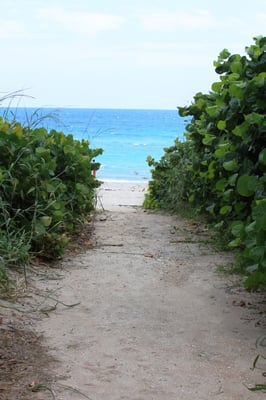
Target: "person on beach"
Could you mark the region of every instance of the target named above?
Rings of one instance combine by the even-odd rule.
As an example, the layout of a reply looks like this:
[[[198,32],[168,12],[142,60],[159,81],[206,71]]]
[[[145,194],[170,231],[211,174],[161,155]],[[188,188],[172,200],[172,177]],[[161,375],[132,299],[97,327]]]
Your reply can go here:
[[[93,159],[92,162],[93,167],[92,170],[92,174],[95,178],[96,176],[96,168],[94,164],[95,164],[95,159]]]

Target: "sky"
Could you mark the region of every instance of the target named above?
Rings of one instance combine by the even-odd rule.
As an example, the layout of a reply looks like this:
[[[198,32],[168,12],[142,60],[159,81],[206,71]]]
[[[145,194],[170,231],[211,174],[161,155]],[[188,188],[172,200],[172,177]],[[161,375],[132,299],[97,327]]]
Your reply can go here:
[[[240,0],[133,0],[1,0],[0,29],[1,74],[0,99],[13,91],[21,91],[22,96],[13,101],[13,105],[27,107],[74,107],[97,108],[154,109],[173,109],[191,104],[193,97],[197,92],[208,93],[212,83],[219,80],[219,76],[215,73],[213,62],[225,47],[233,54],[245,54],[245,47],[254,44],[254,37],[266,34],[266,0],[254,0],[247,2]]]

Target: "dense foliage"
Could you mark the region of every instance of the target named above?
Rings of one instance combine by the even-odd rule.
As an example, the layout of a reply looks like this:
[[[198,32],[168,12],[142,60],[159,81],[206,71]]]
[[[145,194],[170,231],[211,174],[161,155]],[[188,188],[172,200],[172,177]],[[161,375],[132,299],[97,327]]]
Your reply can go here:
[[[153,167],[151,181],[149,185],[149,194],[145,201],[146,206],[155,206],[177,209],[179,200],[187,200],[201,212],[207,213],[218,229],[229,237],[229,247],[241,249],[241,265],[247,276],[246,287],[253,289],[266,284],[266,114],[266,37],[256,37],[255,44],[246,48],[247,56],[231,55],[228,50],[223,50],[214,64],[215,70],[220,76],[220,81],[213,83],[211,91],[207,94],[197,93],[192,104],[187,107],[179,107],[179,114],[184,117],[191,116],[191,122],[187,125],[186,140],[183,144],[177,141],[173,147],[165,149],[165,153],[159,162],[148,157],[148,164]]]
[[[49,258],[54,258],[62,254],[75,227],[78,223],[83,222],[94,206],[95,189],[101,184],[91,175],[92,159],[103,151],[99,149],[90,150],[88,141],[74,140],[73,136],[53,130],[49,132],[43,128],[34,128],[24,127],[16,121],[9,122],[3,118],[0,118],[0,233],[0,280],[6,276],[6,270],[9,265],[25,264],[30,252]],[[99,164],[95,163],[93,168],[99,168]]]

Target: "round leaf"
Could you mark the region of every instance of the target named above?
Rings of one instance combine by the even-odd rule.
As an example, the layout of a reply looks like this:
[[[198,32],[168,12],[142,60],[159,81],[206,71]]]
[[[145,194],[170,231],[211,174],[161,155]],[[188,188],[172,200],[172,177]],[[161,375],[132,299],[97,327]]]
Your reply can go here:
[[[264,165],[266,165],[266,148],[262,150],[259,155],[259,162]]]
[[[219,120],[217,124],[218,129],[221,130],[225,130],[226,128],[226,121],[220,120]]]
[[[264,119],[264,115],[259,114],[254,112],[251,113],[245,116],[245,120],[250,124],[254,124],[263,125]]]
[[[242,233],[243,235],[244,229],[244,225],[242,221],[234,221],[231,225],[231,231],[233,235],[233,236],[237,237],[241,237]]]
[[[220,209],[220,213],[221,215],[225,215],[231,212],[232,208],[231,206],[227,205],[225,206],[224,206]]]
[[[211,87],[214,92],[220,92],[220,91],[222,88],[223,83],[221,82],[214,82]]]
[[[52,222],[52,218],[49,216],[44,216],[40,218],[40,220],[43,225],[43,226],[47,227],[50,226],[51,222]]]
[[[226,161],[223,163],[223,168],[227,171],[233,171],[237,169],[238,165],[237,161],[236,159],[232,159],[234,160]]]
[[[243,175],[238,179],[237,184],[237,190],[240,195],[245,197],[249,197],[253,195],[257,188],[258,182],[258,177],[256,176]]]
[[[243,64],[239,61],[235,61],[231,63],[230,68],[233,73],[241,73],[243,68],[242,65]]]
[[[227,179],[225,178],[220,179],[218,182],[217,180],[215,187],[216,185],[216,190],[219,191],[224,191],[227,185]]]

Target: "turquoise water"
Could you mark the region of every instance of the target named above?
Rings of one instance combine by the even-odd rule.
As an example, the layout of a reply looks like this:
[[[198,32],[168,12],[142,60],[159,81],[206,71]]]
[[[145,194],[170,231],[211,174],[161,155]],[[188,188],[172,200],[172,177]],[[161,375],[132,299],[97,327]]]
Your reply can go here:
[[[163,149],[172,145],[174,141],[177,137],[182,141],[184,137],[185,126],[187,122],[179,116],[177,110],[148,110],[104,109],[76,109],[72,108],[50,109],[45,108],[40,110],[18,108],[8,111],[15,115],[16,119],[24,123],[27,119],[33,122],[38,118],[52,114],[54,118],[43,118],[41,125],[49,130],[52,129],[62,130],[65,134],[72,134],[77,139],[84,139],[89,140],[91,148],[103,148],[104,152],[103,155],[97,157],[96,161],[101,163],[101,168],[97,173],[98,179],[127,180],[141,181],[150,179],[150,170],[145,158],[150,155],[158,161],[164,152]]]

